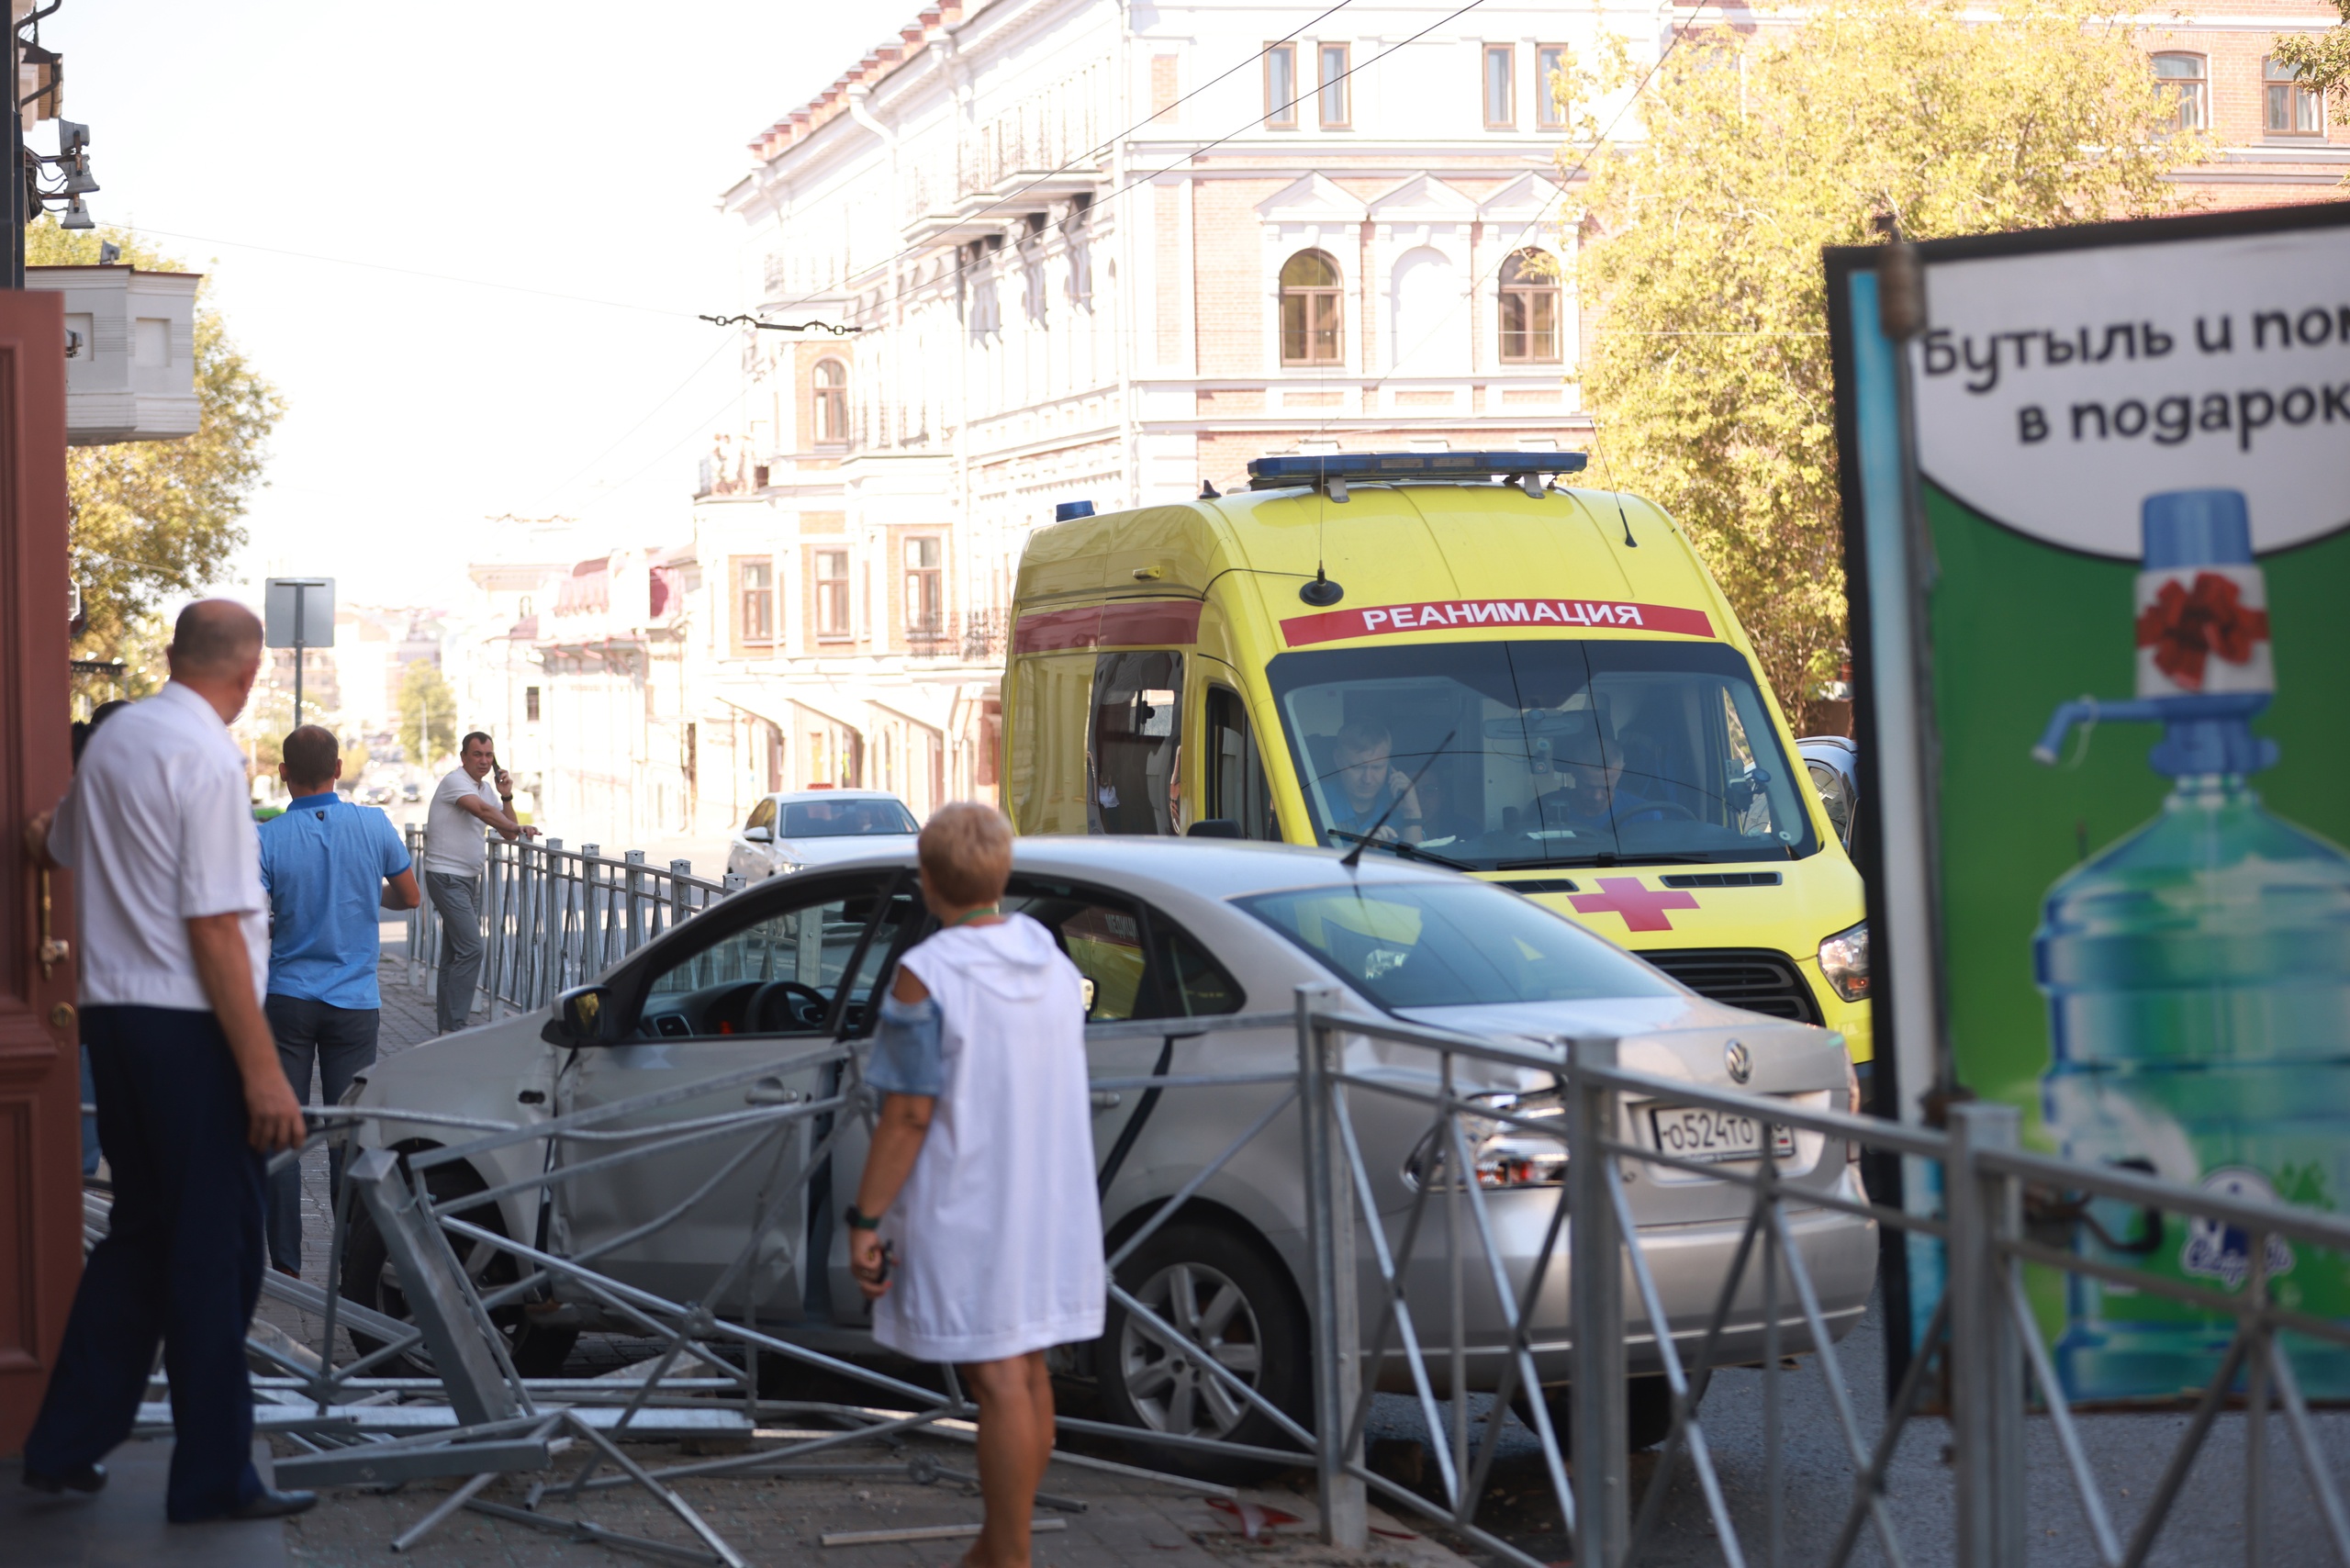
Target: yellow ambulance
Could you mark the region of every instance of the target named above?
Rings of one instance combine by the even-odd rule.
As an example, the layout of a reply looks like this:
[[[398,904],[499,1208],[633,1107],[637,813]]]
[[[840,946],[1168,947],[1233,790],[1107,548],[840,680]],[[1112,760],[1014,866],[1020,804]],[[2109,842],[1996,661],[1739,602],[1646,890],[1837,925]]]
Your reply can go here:
[[[1002,700],[1004,804],[1021,834],[1208,834],[1343,847],[1451,867],[1513,888],[1628,947],[1709,998],[1842,1031],[1856,1064],[1872,1058],[1863,885],[1829,821],[1745,635],[1705,566],[1659,508],[1634,496],[1565,487],[1581,454],[1484,452],[1275,456],[1252,461],[1248,491],[1099,516],[1079,502],[1031,536],[1021,562]]]

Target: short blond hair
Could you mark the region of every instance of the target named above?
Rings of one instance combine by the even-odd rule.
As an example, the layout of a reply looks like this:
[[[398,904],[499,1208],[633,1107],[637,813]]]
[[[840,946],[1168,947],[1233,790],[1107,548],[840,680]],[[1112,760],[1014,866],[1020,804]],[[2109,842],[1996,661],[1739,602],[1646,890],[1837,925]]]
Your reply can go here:
[[[985,904],[1000,899],[1012,871],[1013,834],[1004,813],[990,805],[967,801],[939,807],[922,830],[918,840],[918,860],[933,891],[946,903],[958,906]]]

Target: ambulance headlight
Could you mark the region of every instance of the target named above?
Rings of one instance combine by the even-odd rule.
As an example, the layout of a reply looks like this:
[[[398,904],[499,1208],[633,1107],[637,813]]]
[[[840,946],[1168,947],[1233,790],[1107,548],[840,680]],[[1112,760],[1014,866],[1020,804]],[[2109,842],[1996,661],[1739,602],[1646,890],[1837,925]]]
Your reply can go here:
[[[1839,996],[1848,1003],[1868,1000],[1870,993],[1870,958],[1868,927],[1865,921],[1822,940],[1817,955],[1825,979]]]

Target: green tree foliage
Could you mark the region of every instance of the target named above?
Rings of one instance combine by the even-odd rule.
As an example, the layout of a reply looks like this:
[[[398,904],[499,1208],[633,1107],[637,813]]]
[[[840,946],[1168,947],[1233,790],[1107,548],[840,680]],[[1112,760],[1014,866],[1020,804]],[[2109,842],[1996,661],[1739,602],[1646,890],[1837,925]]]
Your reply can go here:
[[[2343,24],[2326,32],[2280,36],[2271,52],[2279,64],[2300,67],[2300,81],[2329,98],[2338,113],[2350,113],[2350,0],[2333,0]]]
[[[200,293],[195,321],[195,385],[200,409],[200,430],[185,439],[71,448],[68,459],[69,508],[74,577],[81,588],[87,625],[73,645],[76,657],[130,660],[157,640],[147,622],[165,597],[198,591],[213,579],[246,538],[241,523],[252,491],[262,485],[267,439],[284,412],[284,400],[236,347],[218,312],[204,306]],[[46,218],[27,230],[27,259],[30,265],[95,264],[101,240],[120,245],[122,263],[154,271],[187,271],[183,263],[128,231],[104,229],[69,233]],[[141,669],[131,684],[149,683],[160,672]]]
[[[439,757],[454,752],[457,735],[455,701],[453,691],[437,666],[428,660],[415,660],[405,666],[397,695],[399,736],[409,764],[429,768]]]
[[[1678,40],[1637,100],[1645,137],[1592,152],[1577,278],[1583,299],[1598,316],[1586,353],[1587,400],[1597,417],[1595,480],[1648,494],[1672,512],[1724,587],[1795,723],[1816,718],[1813,693],[1836,673],[1847,637],[1821,247],[1870,242],[1880,213],[1918,239],[2152,214],[2177,203],[2165,172],[2210,156],[2200,137],[2157,135],[2170,113],[2132,35],[2079,0],[2014,0],[1990,21],[1958,0],[1825,0],[1783,26],[1767,20],[1760,31],[1695,30]],[[1564,84],[1577,105],[1639,80],[1643,70],[1619,49]]]

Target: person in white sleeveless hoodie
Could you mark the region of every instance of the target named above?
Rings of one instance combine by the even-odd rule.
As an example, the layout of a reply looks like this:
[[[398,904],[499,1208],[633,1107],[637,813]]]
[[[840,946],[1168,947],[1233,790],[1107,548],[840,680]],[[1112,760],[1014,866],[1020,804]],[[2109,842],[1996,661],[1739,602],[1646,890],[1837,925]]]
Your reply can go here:
[[[874,1309],[875,1338],[915,1360],[957,1363],[979,1405],[978,1454],[986,1523],[965,1568],[1027,1568],[1034,1497],[1054,1447],[1054,1404],[1043,1351],[1055,1345],[1097,1338],[1102,1330],[1105,1281],[1085,1053],[1081,977],[1042,924],[998,907],[1012,868],[1012,828],[993,807],[957,802],[935,812],[917,841],[923,894],[943,928],[906,953],[883,1009],[866,1081],[886,1094],[849,1224],[852,1267]]]

